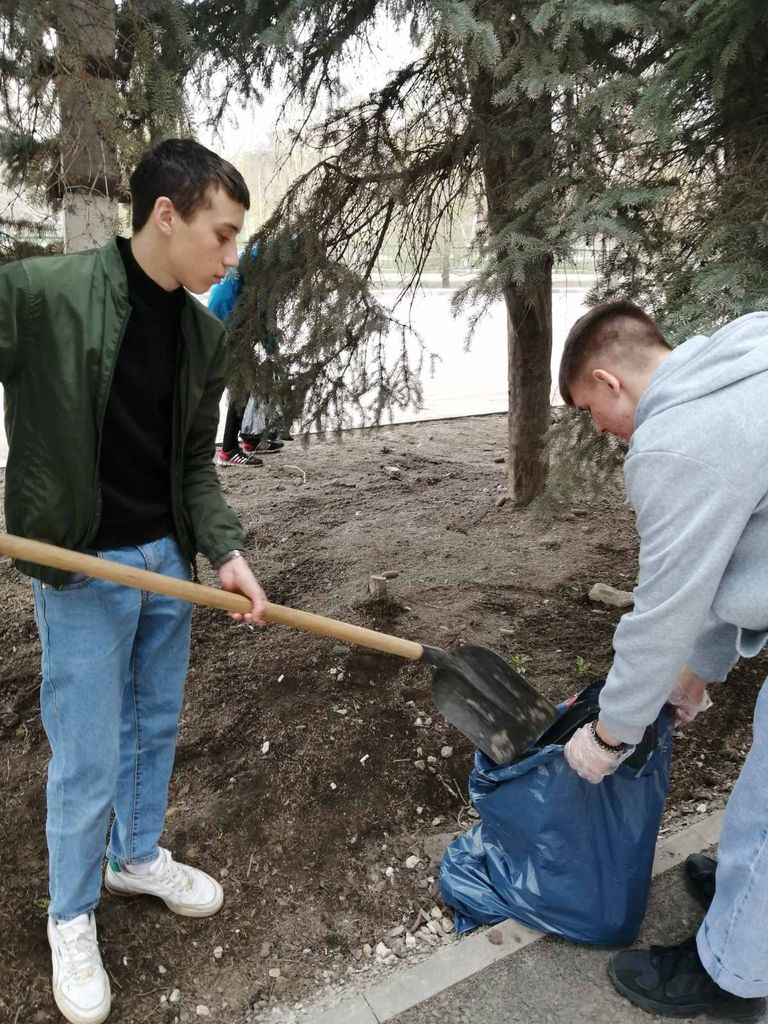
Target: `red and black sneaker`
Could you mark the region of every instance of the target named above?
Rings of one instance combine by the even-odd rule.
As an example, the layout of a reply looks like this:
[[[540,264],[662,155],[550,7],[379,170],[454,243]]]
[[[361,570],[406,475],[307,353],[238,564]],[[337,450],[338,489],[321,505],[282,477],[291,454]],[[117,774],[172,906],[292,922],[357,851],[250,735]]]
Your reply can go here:
[[[259,458],[253,453],[246,453],[240,448],[230,451],[219,450],[217,460],[217,464],[223,466],[231,466],[255,468],[263,465],[263,460]]]

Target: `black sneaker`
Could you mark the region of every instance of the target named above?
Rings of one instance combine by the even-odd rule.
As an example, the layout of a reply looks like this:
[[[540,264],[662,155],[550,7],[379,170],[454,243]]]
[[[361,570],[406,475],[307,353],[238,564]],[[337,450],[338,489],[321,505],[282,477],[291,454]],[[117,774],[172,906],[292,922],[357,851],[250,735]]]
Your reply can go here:
[[[693,1018],[704,1014],[715,1020],[734,1021],[743,1024],[756,1024],[764,1020],[767,1002],[765,997],[742,998],[721,989],[706,972],[699,958],[694,936],[677,945],[667,947],[653,946],[649,949],[626,950],[611,956],[608,968],[609,976],[616,989],[632,1003],[647,1011],[671,1018]]]
[[[708,910],[714,897],[717,862],[714,858],[701,854],[693,854],[688,856],[684,864],[684,874],[686,887],[688,891],[704,909]]]

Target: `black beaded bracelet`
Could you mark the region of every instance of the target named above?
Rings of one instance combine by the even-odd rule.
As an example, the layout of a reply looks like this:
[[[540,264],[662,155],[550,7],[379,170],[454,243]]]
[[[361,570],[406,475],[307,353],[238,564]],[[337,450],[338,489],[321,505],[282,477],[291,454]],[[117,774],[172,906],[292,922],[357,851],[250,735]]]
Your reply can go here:
[[[614,754],[619,755],[630,749],[634,749],[633,745],[622,742],[617,745],[612,745],[603,740],[597,733],[597,719],[591,723],[591,729],[592,735],[595,741],[600,748]]]

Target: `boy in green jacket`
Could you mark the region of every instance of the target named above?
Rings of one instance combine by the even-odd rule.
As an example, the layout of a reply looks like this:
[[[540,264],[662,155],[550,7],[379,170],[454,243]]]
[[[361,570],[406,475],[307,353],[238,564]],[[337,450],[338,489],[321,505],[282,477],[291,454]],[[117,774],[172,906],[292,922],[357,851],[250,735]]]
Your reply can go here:
[[[218,569],[222,588],[247,595],[253,606],[245,621],[262,624],[265,596],[242,554],[243,536],[237,520],[224,501],[212,459],[226,367],[226,335],[221,323],[186,292],[204,293],[237,264],[236,239],[250,202],[247,188],[238,170],[195,141],[170,139],[144,154],[131,179],[134,236],[82,254],[26,260],[0,268],[0,379],[4,383],[9,450],[5,495],[8,531],[187,580],[198,550]],[[52,952],[54,997],[65,1018],[75,1024],[99,1024],[110,1012],[110,986],[98,949],[94,913],[100,894],[105,835],[110,824],[105,885],[112,893],[155,895],[176,913],[196,917],[214,914],[224,901],[220,884],[201,870],[179,863],[160,845],[189,655],[191,605],[89,577],[74,576],[27,563],[16,563],[31,579],[42,648],[41,716],[52,751],[46,792],[50,898],[48,932]]]

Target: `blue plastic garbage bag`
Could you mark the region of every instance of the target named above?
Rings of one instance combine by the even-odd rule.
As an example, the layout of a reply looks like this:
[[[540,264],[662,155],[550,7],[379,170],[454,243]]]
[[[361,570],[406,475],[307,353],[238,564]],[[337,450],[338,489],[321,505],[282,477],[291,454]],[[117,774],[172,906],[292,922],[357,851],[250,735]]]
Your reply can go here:
[[[565,762],[562,742],[535,747],[515,762],[499,766],[478,750],[469,781],[470,797],[480,815],[480,822],[448,846],[442,862],[440,880],[444,901],[455,910],[457,932],[511,918],[532,927],[582,944],[621,945],[634,940],[645,912],[657,835],[668,787],[674,716],[666,706],[631,759],[597,786],[582,780]],[[574,702],[593,719],[599,715],[598,698],[603,679],[589,686]],[[560,706],[561,715],[573,714],[574,700]]]

